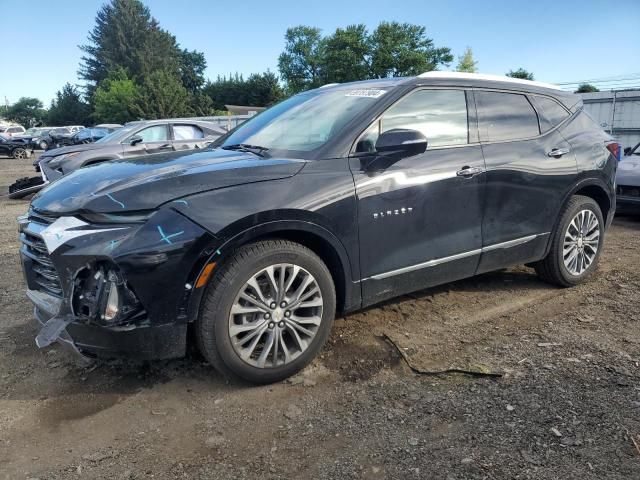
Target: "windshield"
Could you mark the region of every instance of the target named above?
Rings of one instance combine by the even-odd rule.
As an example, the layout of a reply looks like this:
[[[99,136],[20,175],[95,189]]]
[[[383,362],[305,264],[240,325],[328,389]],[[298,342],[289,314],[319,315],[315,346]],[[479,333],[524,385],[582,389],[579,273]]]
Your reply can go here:
[[[128,133],[129,133],[140,125],[138,124],[133,124],[131,125],[127,125],[123,127],[118,128],[109,134],[96,141],[95,143],[116,143],[120,141],[126,137]]]
[[[376,102],[386,91],[381,89],[364,89],[342,89],[326,91],[319,90],[294,96],[270,108],[240,126],[216,146],[226,147],[241,144],[263,147],[270,150],[270,155],[274,149],[284,155],[295,152],[309,152],[323,146],[336,135],[355,117]]]

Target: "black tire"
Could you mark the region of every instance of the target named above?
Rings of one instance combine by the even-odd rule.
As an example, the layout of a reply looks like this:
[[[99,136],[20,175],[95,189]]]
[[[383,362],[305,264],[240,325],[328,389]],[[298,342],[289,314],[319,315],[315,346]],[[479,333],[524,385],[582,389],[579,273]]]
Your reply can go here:
[[[276,239],[261,241],[241,247],[227,260],[222,264],[210,282],[204,295],[201,310],[195,326],[196,342],[201,353],[220,373],[229,378],[241,379],[256,384],[266,384],[280,381],[294,374],[306,366],[317,354],[328,339],[334,319],[336,304],[335,288],[331,274],[322,260],[311,250],[299,244],[285,240]],[[323,300],[321,321],[317,331],[310,344],[298,357],[283,365],[266,368],[260,368],[245,362],[232,347],[229,331],[229,320],[231,308],[240,290],[253,275],[268,266],[287,262],[302,267],[315,278]]]
[[[29,155],[28,156],[27,150],[21,147],[20,147],[13,149],[11,153],[12,158],[19,159],[27,159]]]
[[[533,265],[539,277],[546,282],[563,287],[570,287],[580,284],[593,274],[597,267],[601,252],[604,246],[605,224],[601,210],[596,201],[589,197],[577,195],[571,198],[565,206],[558,224],[550,239],[551,247],[546,257]],[[563,248],[565,236],[570,223],[581,210],[589,210],[595,214],[600,228],[599,242],[595,256],[592,262],[582,273],[577,275],[570,272],[564,263]]]

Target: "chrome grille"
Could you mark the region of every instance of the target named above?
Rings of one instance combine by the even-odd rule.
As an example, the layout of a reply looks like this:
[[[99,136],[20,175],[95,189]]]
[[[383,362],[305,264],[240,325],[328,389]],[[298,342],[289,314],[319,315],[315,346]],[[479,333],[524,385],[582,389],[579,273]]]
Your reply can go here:
[[[20,237],[23,246],[21,250],[24,255],[33,261],[32,266],[33,280],[40,288],[38,289],[57,297],[62,297],[62,290],[58,274],[53,264],[50,259],[49,254],[44,241],[34,230],[27,227],[21,232]],[[55,220],[55,218],[43,215],[31,210],[28,217],[29,222],[29,226],[36,224],[40,228],[38,231],[45,228]]]

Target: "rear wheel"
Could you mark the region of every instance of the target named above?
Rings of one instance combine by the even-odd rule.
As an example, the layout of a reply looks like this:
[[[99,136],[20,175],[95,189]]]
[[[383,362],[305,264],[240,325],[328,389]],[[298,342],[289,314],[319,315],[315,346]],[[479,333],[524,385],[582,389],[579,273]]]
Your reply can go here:
[[[329,336],[335,313],[335,290],[330,272],[320,258],[304,246],[286,240],[267,240],[242,247],[224,264],[212,280],[205,295],[204,304],[196,325],[196,335],[201,353],[218,370],[226,376],[239,377],[253,383],[272,383],[291,376],[309,363],[323,346]]]
[[[581,196],[574,196],[569,200],[551,240],[552,244],[547,257],[534,265],[537,273],[544,281],[565,287],[573,286],[582,282],[592,274],[596,269],[603,246],[604,236],[604,220],[598,204],[592,198]]]

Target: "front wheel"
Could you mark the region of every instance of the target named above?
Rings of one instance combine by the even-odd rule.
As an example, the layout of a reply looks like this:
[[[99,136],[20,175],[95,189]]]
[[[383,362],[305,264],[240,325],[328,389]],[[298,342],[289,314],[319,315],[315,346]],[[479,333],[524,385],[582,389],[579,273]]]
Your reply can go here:
[[[335,313],[336,301],[334,284],[329,270],[316,254],[302,245],[284,240],[266,240],[241,247],[221,267],[207,288],[202,309],[196,324],[196,336],[201,353],[216,369],[226,376],[238,377],[253,383],[265,384],[280,381],[299,371],[311,361],[323,346],[330,333]]]
[[[47,150],[48,146],[48,144],[45,140],[39,142],[39,148],[42,150]]]
[[[28,154],[26,150],[23,148],[17,148],[12,151],[12,157],[16,159],[24,159],[28,158]]]
[[[564,287],[574,286],[582,282],[592,274],[596,269],[603,246],[604,236],[604,222],[601,210],[596,201],[588,197],[576,195],[570,199],[564,210],[559,223],[551,239],[552,244],[548,254],[545,258],[534,265],[536,271],[543,280]]]

